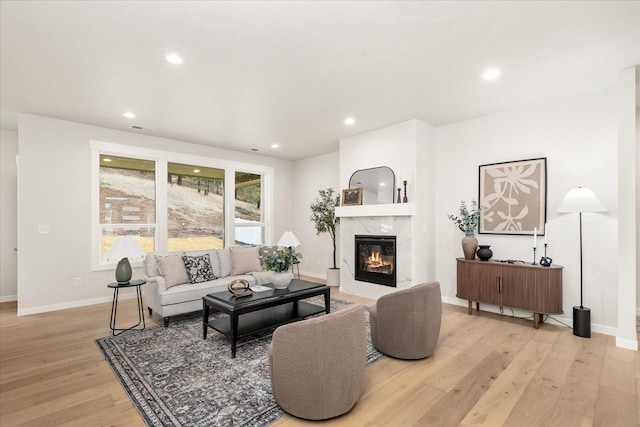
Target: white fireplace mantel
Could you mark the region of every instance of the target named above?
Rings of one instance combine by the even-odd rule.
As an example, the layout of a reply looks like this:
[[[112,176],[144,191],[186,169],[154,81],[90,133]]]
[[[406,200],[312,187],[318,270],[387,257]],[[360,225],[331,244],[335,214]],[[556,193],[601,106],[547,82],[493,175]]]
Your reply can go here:
[[[364,217],[411,216],[415,215],[415,203],[398,203],[396,204],[375,204],[369,205],[347,206],[336,207],[335,212],[335,217]]]

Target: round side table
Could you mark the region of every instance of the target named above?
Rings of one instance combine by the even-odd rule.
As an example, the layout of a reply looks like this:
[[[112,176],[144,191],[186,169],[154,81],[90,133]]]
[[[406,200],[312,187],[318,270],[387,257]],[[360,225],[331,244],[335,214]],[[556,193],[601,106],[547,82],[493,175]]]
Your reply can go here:
[[[141,286],[147,282],[143,279],[139,279],[133,280],[126,284],[120,284],[116,282],[108,284],[108,287],[114,289],[111,312],[110,326],[113,336],[119,335],[125,331],[132,330],[142,324],[142,328],[137,329],[141,330],[145,329],[145,323],[142,300]],[[119,289],[125,288],[129,288],[134,286],[136,289],[137,297],[138,313],[139,319],[138,323],[128,328],[116,328],[116,321],[118,301]]]

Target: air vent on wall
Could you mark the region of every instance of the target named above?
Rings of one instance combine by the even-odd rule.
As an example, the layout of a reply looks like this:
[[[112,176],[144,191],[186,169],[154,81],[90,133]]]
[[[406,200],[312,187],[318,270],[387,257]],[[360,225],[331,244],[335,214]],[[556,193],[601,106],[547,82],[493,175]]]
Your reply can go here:
[[[147,132],[151,132],[151,133],[155,132],[155,130],[150,128],[144,128],[143,126],[137,125],[132,125],[131,128],[137,130],[142,130]]]

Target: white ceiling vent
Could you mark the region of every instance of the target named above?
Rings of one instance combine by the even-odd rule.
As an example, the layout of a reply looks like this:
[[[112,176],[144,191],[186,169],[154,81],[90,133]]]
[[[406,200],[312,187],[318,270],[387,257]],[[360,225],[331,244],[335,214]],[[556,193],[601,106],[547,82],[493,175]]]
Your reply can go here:
[[[152,133],[156,131],[155,130],[150,128],[144,128],[143,126],[137,125],[131,125],[131,128],[137,130],[141,130],[143,131]]]

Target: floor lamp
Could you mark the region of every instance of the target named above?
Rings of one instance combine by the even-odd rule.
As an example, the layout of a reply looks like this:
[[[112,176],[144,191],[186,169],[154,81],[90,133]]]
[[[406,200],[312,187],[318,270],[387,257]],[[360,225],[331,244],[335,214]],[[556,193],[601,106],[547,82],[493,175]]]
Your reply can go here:
[[[590,327],[590,309],[583,306],[583,267],[582,234],[582,213],[599,212],[605,212],[607,209],[596,196],[591,189],[579,187],[578,188],[570,189],[557,208],[557,212],[564,213],[579,213],[580,245],[580,307],[573,306],[573,334],[585,338],[590,338],[591,334]]]

